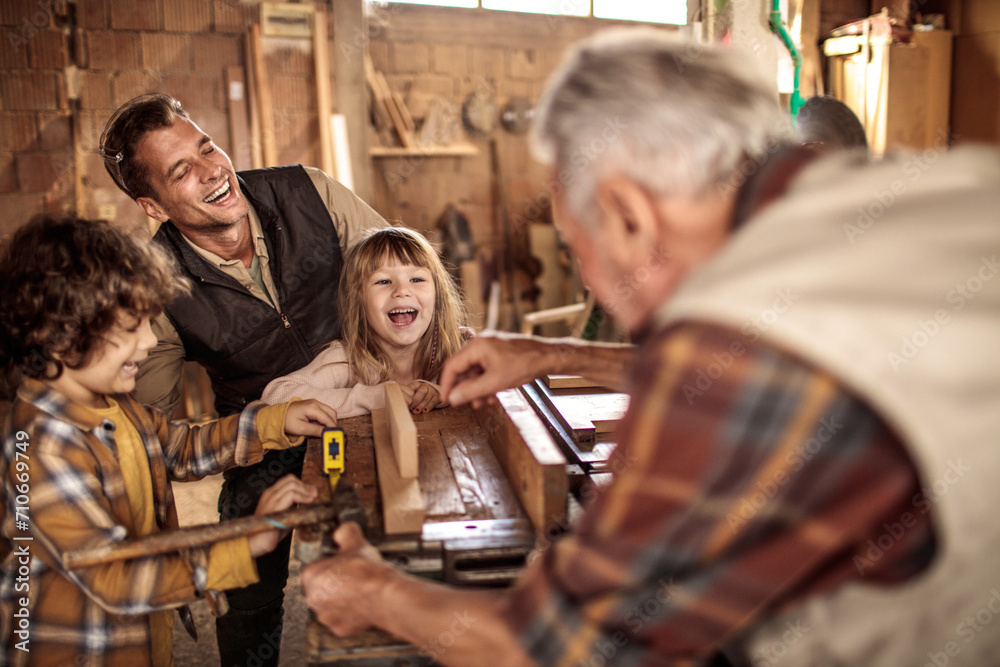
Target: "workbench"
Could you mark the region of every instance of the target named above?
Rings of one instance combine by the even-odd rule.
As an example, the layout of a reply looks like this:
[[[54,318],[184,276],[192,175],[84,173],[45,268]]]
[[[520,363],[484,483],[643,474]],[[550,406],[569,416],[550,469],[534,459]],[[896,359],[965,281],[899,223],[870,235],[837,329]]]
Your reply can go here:
[[[414,416],[418,434],[420,487],[427,507],[421,535],[387,535],[383,529],[383,508],[377,479],[372,419],[369,415],[339,420],[347,438],[343,478],[357,489],[367,518],[367,536],[387,560],[412,573],[457,585],[506,586],[516,577],[539,536],[548,530],[558,530],[567,526],[567,461],[546,425],[519,389],[499,393],[497,404],[474,410],[468,406],[450,407]],[[374,629],[344,640],[334,636],[313,620],[307,633],[310,665],[356,665],[366,667],[395,667],[433,664],[413,647]],[[302,478],[320,490],[319,502],[330,500],[330,485],[323,471],[321,444],[315,438],[308,443]],[[305,563],[320,557],[330,526],[297,529],[295,540],[295,555]]]

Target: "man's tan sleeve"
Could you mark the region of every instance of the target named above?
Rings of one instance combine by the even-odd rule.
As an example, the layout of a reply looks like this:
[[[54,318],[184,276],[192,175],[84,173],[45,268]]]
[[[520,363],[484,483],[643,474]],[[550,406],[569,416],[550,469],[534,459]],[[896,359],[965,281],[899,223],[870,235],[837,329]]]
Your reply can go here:
[[[344,252],[364,236],[365,232],[370,229],[388,227],[389,223],[350,190],[318,168],[304,167],[326,206],[334,223],[340,242],[341,248]]]
[[[153,332],[157,337],[158,343],[150,352],[148,358],[141,363],[139,367],[134,394],[135,398],[143,404],[152,406],[163,411],[169,416],[173,415],[180,400],[185,350],[177,332],[165,314],[162,313],[151,322]]]

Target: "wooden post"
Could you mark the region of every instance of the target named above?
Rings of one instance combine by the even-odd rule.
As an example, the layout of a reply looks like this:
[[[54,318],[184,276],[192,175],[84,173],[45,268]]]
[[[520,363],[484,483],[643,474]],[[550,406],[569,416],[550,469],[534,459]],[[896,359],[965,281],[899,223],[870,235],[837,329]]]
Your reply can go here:
[[[277,166],[278,162],[276,140],[274,130],[272,96],[267,76],[267,72],[260,29],[259,24],[252,24],[251,29],[251,35],[254,59],[254,73],[256,80],[256,89],[263,142],[263,162],[265,167]]]
[[[336,0],[332,5],[334,31],[336,94],[338,113],[346,116],[355,194],[364,201],[372,201],[373,190],[368,141],[368,116],[364,61],[364,55],[367,51],[368,34],[364,0]]]
[[[245,84],[244,69],[240,67],[227,67],[225,73],[227,96],[227,110],[230,126],[230,156],[237,171],[247,170],[252,167],[250,132],[247,114],[247,97]]]
[[[317,7],[315,15],[313,35],[313,43],[316,85],[319,131],[321,154],[321,168],[329,175],[336,177],[336,168],[334,160],[330,118],[331,112],[331,98],[330,75],[328,44],[328,16],[324,8]]]

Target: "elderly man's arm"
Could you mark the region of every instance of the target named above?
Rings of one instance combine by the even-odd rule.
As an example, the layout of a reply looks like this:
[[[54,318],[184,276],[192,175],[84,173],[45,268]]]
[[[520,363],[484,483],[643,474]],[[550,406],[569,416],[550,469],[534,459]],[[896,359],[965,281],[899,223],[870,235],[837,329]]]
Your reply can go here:
[[[580,375],[613,389],[624,390],[626,371],[634,355],[635,349],[633,345],[588,342],[571,338],[549,339],[511,334],[498,334],[476,337],[445,363],[441,377],[442,398],[456,405],[471,402],[477,406],[498,391],[520,385],[547,374],[565,374]]]
[[[152,321],[152,329],[158,340],[157,345],[151,350],[147,359],[140,363],[134,393],[135,398],[142,403],[159,409],[168,415],[173,415],[180,400],[185,351],[178,333],[163,312]]]
[[[370,626],[379,627],[419,647],[440,665],[493,665],[499,667],[516,667],[535,664],[524,652],[509,626],[499,614],[504,595],[498,591],[460,590],[407,575],[382,561],[376,549],[364,540],[356,524],[349,523],[339,527],[334,536],[339,548],[337,557],[312,563],[302,572],[302,582],[307,602],[321,622],[338,635],[346,637]]]
[[[751,628],[773,610],[783,609],[853,580],[880,584],[903,581],[924,569],[934,552],[930,516],[923,516],[878,559],[859,568],[853,558],[884,531],[884,525],[911,510],[920,484],[907,452],[876,414],[827,375],[777,351],[722,328],[686,325],[648,343],[634,373],[635,390],[629,412],[619,427],[619,445],[609,463],[616,476],[610,486],[590,489],[587,510],[569,532],[531,561],[515,587],[501,593],[468,593],[412,579],[383,565],[353,529],[344,529],[341,555],[312,565],[302,576],[308,600],[326,626],[345,635],[372,624],[424,647],[446,664],[496,664],[496,658],[541,665],[638,664],[667,658],[702,663],[724,650],[741,629]],[[710,383],[699,382],[699,371],[726,358],[728,367]],[[460,619],[468,611],[468,630]]]

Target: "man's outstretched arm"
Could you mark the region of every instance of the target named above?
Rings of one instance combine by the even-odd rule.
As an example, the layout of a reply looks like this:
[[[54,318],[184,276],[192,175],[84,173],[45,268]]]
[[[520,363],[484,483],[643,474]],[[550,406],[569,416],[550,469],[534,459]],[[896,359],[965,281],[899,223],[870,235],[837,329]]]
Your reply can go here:
[[[520,385],[547,374],[563,374],[580,375],[613,389],[621,391],[625,389],[626,370],[633,359],[635,347],[627,344],[596,343],[567,338],[549,339],[513,334],[498,334],[476,337],[445,363],[440,382],[442,398],[456,405],[470,402],[477,407],[498,391]]]

